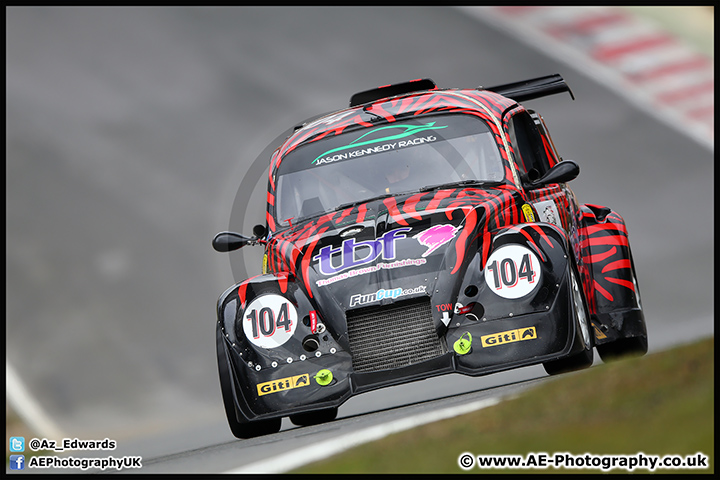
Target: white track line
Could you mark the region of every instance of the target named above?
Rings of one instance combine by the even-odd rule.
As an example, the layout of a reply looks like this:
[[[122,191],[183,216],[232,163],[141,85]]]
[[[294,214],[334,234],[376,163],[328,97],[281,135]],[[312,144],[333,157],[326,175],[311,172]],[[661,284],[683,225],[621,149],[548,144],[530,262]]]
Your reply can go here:
[[[58,441],[64,438],[63,434],[57,426],[45,413],[23,385],[19,377],[6,358],[6,398],[8,402],[25,424],[38,436],[49,439],[54,439]],[[11,434],[14,432],[7,432]]]
[[[225,472],[229,474],[272,473],[283,473],[303,466],[310,463],[325,459],[356,446],[383,438],[389,435],[423,425],[468,413],[498,404],[500,400],[499,396],[491,398],[403,418],[356,431],[302,448],[258,462]]]

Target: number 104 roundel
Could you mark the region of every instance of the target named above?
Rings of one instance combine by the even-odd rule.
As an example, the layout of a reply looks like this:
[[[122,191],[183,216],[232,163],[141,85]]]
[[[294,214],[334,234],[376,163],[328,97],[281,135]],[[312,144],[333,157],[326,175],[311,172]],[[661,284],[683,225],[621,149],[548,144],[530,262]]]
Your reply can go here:
[[[485,267],[485,280],[491,290],[502,297],[510,299],[516,299],[529,294],[541,283],[542,270],[537,256],[529,249],[520,245],[504,245],[494,251]]]
[[[279,295],[268,294],[259,297],[252,301],[245,310],[243,329],[245,336],[253,345],[267,349],[279,347],[287,342],[294,335],[297,325],[297,312],[295,308],[286,298]]]

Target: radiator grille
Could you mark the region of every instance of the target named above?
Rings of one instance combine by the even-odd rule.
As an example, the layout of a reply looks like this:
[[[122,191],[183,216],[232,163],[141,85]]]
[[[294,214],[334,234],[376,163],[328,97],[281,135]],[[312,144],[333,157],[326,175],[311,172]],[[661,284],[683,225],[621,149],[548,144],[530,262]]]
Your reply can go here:
[[[371,372],[407,366],[440,356],[446,351],[436,332],[432,318],[429,298],[421,298],[386,306],[365,308],[347,311],[348,334],[354,369],[357,372]]]

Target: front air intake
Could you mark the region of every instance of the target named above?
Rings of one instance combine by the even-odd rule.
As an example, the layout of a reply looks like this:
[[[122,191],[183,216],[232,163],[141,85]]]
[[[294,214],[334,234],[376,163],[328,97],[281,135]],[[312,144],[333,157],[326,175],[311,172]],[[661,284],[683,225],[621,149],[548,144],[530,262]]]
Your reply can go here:
[[[435,358],[447,352],[437,333],[432,318],[429,298],[420,298],[385,306],[370,307],[347,311],[347,320],[349,340],[354,370],[360,373],[373,372],[404,367]]]

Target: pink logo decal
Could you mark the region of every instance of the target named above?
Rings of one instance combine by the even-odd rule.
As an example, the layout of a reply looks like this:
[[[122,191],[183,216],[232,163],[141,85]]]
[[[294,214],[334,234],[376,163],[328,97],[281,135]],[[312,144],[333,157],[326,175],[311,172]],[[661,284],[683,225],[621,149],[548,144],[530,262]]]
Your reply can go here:
[[[455,227],[449,224],[444,225],[437,225],[430,228],[413,236],[419,243],[428,248],[426,252],[422,254],[422,258],[428,256],[438,248],[453,239],[459,227]]]

